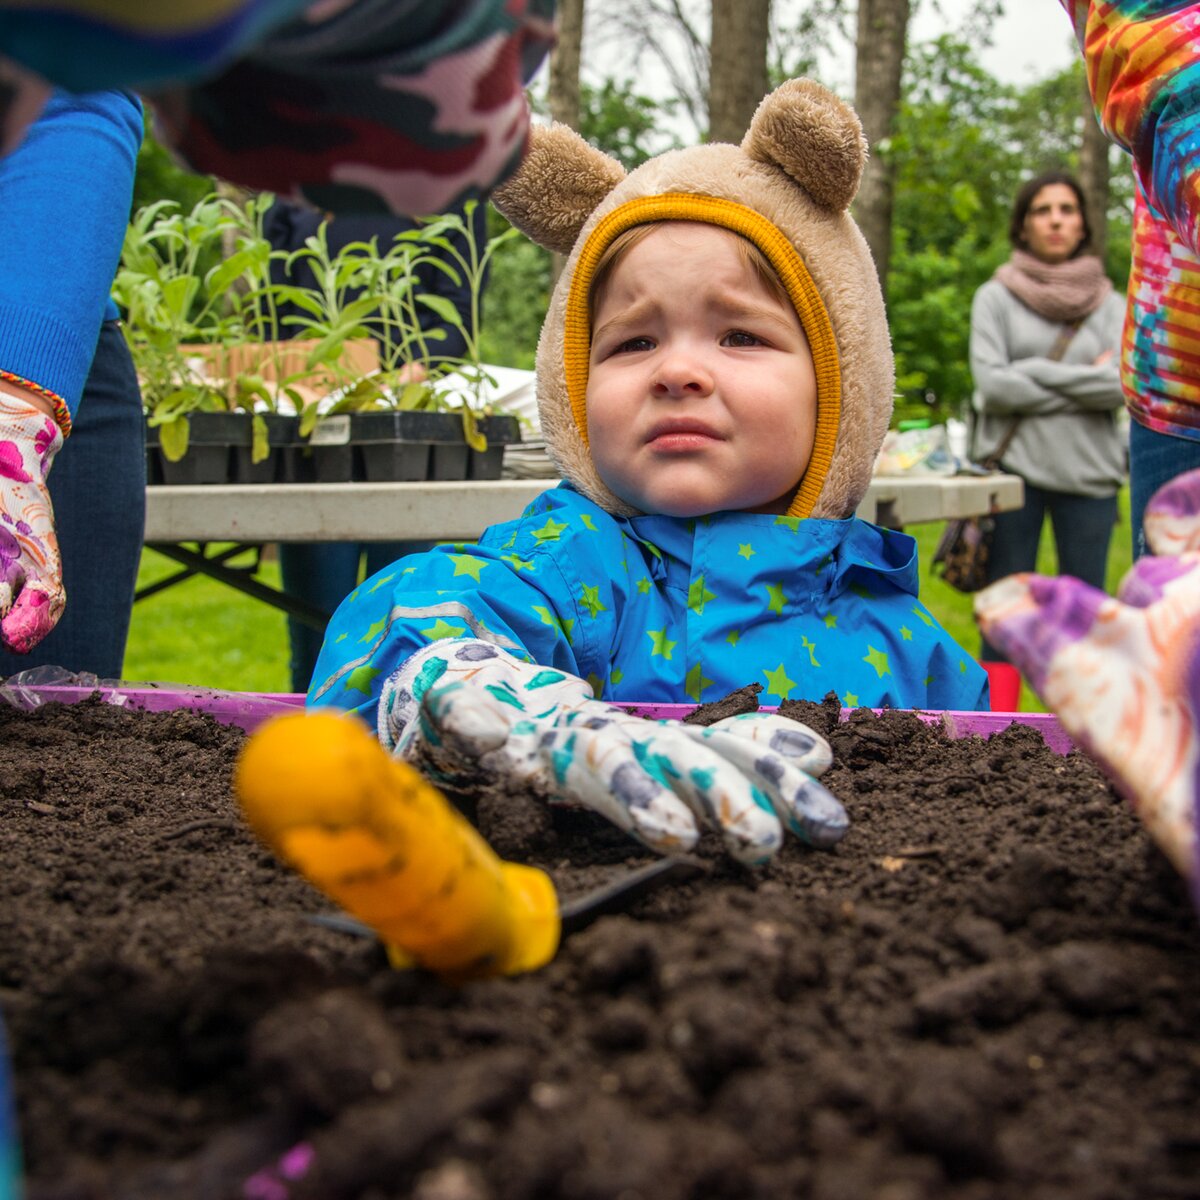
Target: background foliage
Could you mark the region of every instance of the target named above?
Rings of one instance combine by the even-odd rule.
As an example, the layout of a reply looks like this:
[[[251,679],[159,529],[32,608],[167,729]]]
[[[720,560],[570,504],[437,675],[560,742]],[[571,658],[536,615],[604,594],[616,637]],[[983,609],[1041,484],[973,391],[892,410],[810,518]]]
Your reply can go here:
[[[920,414],[940,419],[962,413],[970,399],[971,383],[968,362],[969,313],[973,293],[1009,255],[1008,226],[1013,197],[1024,179],[1056,167],[1077,168],[1081,126],[1082,64],[1022,88],[999,83],[981,67],[971,44],[950,34],[910,49],[897,136],[876,151],[890,156],[897,168],[891,269],[887,283],[889,318],[897,361],[898,391],[897,420]],[[1106,266],[1115,285],[1123,290],[1128,274],[1132,196],[1130,175],[1119,167],[1113,173]]]

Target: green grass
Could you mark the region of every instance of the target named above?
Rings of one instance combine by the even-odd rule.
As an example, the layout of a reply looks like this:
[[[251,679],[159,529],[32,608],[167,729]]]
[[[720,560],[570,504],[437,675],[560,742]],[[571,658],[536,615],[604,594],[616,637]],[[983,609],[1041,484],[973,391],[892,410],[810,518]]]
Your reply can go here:
[[[127,680],[165,682],[239,691],[290,691],[286,623],[283,613],[213,580],[195,577],[135,605],[124,674]],[[953,637],[973,655],[978,652],[979,636],[972,614],[972,597],[955,592],[927,571],[942,528],[940,524],[912,526],[909,531],[917,538],[922,569],[921,594],[923,601]],[[1111,593],[1131,563],[1127,489],[1120,495],[1120,521],[1114,533],[1107,584]],[[174,573],[179,567],[150,549],[143,552],[139,587]],[[1038,567],[1043,574],[1057,571],[1049,530],[1045,530]],[[256,578],[271,586],[279,586],[278,563],[264,562]],[[1026,684],[1022,691],[1021,707],[1025,711],[1043,711],[1043,707]]]
[[[163,682],[238,691],[278,692],[290,690],[286,620],[282,612],[210,578],[195,576],[135,604],[123,675],[126,680]],[[153,550],[144,549],[139,574],[139,588],[173,574],[182,568]],[[269,586],[279,587],[278,562],[264,562],[255,578]],[[242,565],[254,561],[249,554],[227,565]]]
[[[973,597],[956,591],[929,573],[929,565],[943,528],[942,524],[921,524],[908,529],[918,542],[921,570],[921,599],[956,641],[974,655],[978,654],[980,639],[972,611]],[[1126,486],[1119,494],[1119,516],[1110,547],[1107,577],[1107,591],[1114,593],[1119,582],[1131,565],[1132,555],[1129,525],[1128,490]],[[1057,573],[1057,560],[1053,546],[1053,539],[1048,525],[1043,530],[1037,568],[1039,573],[1050,575]],[[1023,681],[1020,704],[1021,711],[1045,711],[1045,707]]]

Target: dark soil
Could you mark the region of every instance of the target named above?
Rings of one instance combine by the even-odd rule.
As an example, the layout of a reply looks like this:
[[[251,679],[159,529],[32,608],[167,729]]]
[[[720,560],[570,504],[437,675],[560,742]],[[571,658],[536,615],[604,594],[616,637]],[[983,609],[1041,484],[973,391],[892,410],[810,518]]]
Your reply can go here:
[[[955,742],[908,714],[858,714],[836,729],[834,708],[805,704],[799,714],[830,733],[837,760],[826,780],[853,816],[852,831],[832,853],[789,846],[772,868],[752,874],[715,858],[708,876],[669,887],[571,937],[543,972],[454,989],[418,974],[389,972],[375,943],[313,926],[304,916],[329,906],[242,831],[229,791],[232,762],[243,735],[193,713],[142,714],[91,702],[23,714],[0,707],[0,904],[0,1000],[13,1044],[30,1200],[616,1200],[1168,1198],[1200,1196],[1200,933],[1183,886],[1087,759],[1055,756],[1028,727]],[[578,814],[549,815],[490,797],[477,818],[498,848],[549,868],[567,898],[648,858],[604,824]]]

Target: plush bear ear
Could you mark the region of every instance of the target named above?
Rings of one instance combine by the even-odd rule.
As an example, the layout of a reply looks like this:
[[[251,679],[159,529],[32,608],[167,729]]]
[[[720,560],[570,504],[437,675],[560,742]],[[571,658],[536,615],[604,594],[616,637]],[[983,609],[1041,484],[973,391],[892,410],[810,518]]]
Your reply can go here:
[[[556,123],[549,126],[532,126],[527,154],[515,176],[492,193],[491,200],[498,210],[515,226],[545,248],[563,254],[570,253],[586,221],[605,196],[626,176],[619,162],[593,147],[566,125]]]
[[[869,150],[855,111],[822,86],[810,80],[798,79],[787,81],[761,101],[742,144],[742,150],[754,160],[778,166],[807,191],[815,202],[834,211],[846,210],[856,194]]]

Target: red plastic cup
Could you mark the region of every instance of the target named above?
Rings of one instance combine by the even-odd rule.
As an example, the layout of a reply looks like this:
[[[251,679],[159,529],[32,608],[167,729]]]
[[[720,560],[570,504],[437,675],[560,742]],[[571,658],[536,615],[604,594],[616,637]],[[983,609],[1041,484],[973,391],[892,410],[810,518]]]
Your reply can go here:
[[[1000,662],[980,662],[989,677],[990,709],[995,712],[1018,712],[1019,708],[1021,678],[1019,670],[1011,664]]]

